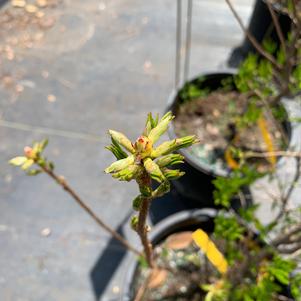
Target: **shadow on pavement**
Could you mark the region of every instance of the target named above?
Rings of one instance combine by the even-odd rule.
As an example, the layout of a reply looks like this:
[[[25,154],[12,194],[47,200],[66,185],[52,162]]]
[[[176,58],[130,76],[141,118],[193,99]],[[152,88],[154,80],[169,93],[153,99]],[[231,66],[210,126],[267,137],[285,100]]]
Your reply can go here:
[[[100,300],[101,297],[105,291],[119,265],[120,265],[127,252],[124,246],[118,241],[114,238],[111,238],[108,243],[105,249],[101,254],[91,271],[90,276],[96,301]],[[124,224],[128,221],[130,213],[128,214],[119,225],[116,231],[124,237],[123,228]]]

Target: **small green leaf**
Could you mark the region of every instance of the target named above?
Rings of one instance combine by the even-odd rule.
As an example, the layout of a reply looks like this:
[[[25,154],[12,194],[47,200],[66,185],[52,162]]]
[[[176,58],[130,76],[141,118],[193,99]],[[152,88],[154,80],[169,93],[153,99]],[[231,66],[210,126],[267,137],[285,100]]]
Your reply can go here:
[[[26,170],[31,167],[34,163],[34,160],[32,159],[27,159],[27,161],[23,164],[21,168],[22,170]]]
[[[134,210],[139,211],[142,203],[144,199],[143,196],[140,195],[136,197],[133,201],[132,206]]]
[[[9,163],[15,166],[19,166],[24,164],[27,160],[27,157],[21,156],[17,156],[19,157],[16,157],[10,160]]]
[[[28,170],[27,173],[26,171],[27,175],[32,176],[34,176],[42,172],[41,170],[35,169],[30,169],[32,170]]]

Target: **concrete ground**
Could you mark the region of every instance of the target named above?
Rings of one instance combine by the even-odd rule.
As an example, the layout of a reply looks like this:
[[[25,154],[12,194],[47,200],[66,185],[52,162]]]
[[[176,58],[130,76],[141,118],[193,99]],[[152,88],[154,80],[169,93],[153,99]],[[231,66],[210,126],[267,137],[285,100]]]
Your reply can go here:
[[[114,241],[83,212],[64,191],[44,175],[31,178],[6,163],[10,158],[21,153],[24,146],[48,136],[50,140],[46,155],[56,163],[57,173],[62,174],[95,211],[101,217],[114,228],[123,229],[123,224],[131,212],[131,201],[138,191],[133,184],[118,183],[101,171],[114,159],[104,147],[110,142],[106,132],[109,128],[125,131],[131,139],[135,139],[141,132],[147,112],[163,112],[169,95],[173,88],[175,47],[175,16],[176,8],[174,0],[132,1],[116,0],[105,1],[93,0],[82,1],[74,0],[48,1],[49,6],[40,8],[36,12],[34,7],[12,8],[9,1],[0,10],[0,60],[1,64],[0,73],[1,86],[0,95],[0,247],[0,301],[62,301],[119,300],[124,272],[118,265],[122,261],[126,267],[125,254],[121,246]],[[215,70],[225,62],[232,48],[242,40],[242,33],[223,0],[194,0],[191,77],[205,70]],[[246,22],[251,11],[252,0],[237,0],[233,2]]]

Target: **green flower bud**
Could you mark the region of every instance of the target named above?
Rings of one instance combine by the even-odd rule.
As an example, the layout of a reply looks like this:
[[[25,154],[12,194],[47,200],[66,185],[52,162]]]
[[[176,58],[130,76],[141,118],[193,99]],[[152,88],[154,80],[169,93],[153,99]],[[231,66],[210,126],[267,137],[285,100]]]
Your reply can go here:
[[[185,174],[185,172],[183,172],[177,169],[174,170],[166,168],[163,168],[162,170],[165,177],[169,180],[175,180],[179,178]]]
[[[25,147],[24,148],[24,152],[25,156],[29,159],[35,159],[37,154],[37,150],[32,148],[32,147],[27,146]]]
[[[143,133],[144,136],[148,136],[151,130],[157,126],[158,122],[159,115],[157,114],[155,119],[153,118],[152,113],[148,113],[147,119]]]
[[[119,160],[113,163],[107,168],[105,170],[106,173],[109,173],[121,171],[121,170],[126,168],[131,165],[135,162],[135,158],[134,155],[131,155],[126,158]]]
[[[106,147],[105,148],[111,151],[116,158],[118,160],[126,158],[128,156],[126,152],[124,151],[123,150],[119,144],[111,137],[112,144]]]
[[[136,152],[132,145],[131,141],[123,134],[119,132],[113,130],[109,130],[109,133],[110,135],[113,139],[127,150],[132,153]]]
[[[142,203],[144,199],[145,198],[141,195],[140,195],[136,197],[133,201],[132,205],[134,210],[139,211]]]
[[[152,143],[148,137],[144,136],[140,136],[136,141],[134,145],[134,147],[136,151],[136,153],[140,155],[142,159],[150,155],[152,151]]]
[[[184,162],[184,156],[183,156],[179,154],[170,154],[159,158],[156,162],[156,163],[160,168],[163,167],[169,166],[171,165],[180,164]]]
[[[121,181],[130,181],[136,177],[141,169],[141,167],[137,165],[131,165],[126,168],[118,172],[112,174],[112,177],[115,178],[116,178]]]
[[[179,149],[191,146],[191,145],[199,142],[199,141],[196,136],[192,135],[194,136],[188,136],[180,138],[177,138],[170,141],[167,141],[158,146],[157,148],[152,151],[151,156],[153,158],[157,158],[161,156],[166,155],[175,151],[179,150]]]
[[[168,128],[168,126],[170,122],[174,117],[171,112],[169,112],[165,114],[155,128],[154,128],[150,131],[148,136],[150,140],[151,140],[153,144],[165,133]]]
[[[158,165],[153,161],[149,158],[148,158],[144,160],[144,166],[147,172],[151,177],[151,178],[160,183],[164,181],[165,179],[165,178]]]
[[[130,225],[131,223],[131,228],[136,231],[137,231],[138,223],[138,218],[136,215],[132,217],[131,220]]]

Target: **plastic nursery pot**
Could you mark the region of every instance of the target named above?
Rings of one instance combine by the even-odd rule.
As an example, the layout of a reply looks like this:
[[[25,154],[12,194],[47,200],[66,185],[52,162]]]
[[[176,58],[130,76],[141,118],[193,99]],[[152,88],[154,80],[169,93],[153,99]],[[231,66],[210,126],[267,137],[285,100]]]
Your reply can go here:
[[[277,49],[281,48],[280,47],[280,42],[270,13],[267,5],[265,0],[256,0],[252,14],[249,23],[248,30],[255,38],[261,44],[263,40],[268,39],[272,41],[277,45]],[[241,45],[235,48],[232,52],[228,61],[229,67],[236,68],[247,56],[250,52],[255,53],[256,51],[252,44],[246,36]],[[273,4],[272,7],[279,22],[280,28],[286,38],[290,30],[291,25],[291,21],[288,15],[287,15],[280,10],[279,4]]]
[[[214,218],[216,215],[216,210],[212,209],[196,209],[190,210],[182,211],[172,215],[167,218],[163,220],[155,226],[150,234],[150,239],[155,247],[157,245],[161,242],[166,238],[172,234],[184,231],[193,231],[199,228],[201,228],[208,233],[212,233],[214,229]],[[121,301],[133,301],[135,297],[134,287],[135,276],[137,272],[138,263],[136,258],[132,255],[131,262],[128,267],[128,271],[124,282],[123,291]]]
[[[218,176],[227,177],[231,170],[212,165],[201,160],[191,153],[190,148],[177,151],[185,157],[185,163],[178,166],[186,173],[180,179],[173,181],[173,185],[178,192],[185,198],[195,203],[197,207],[214,207],[213,196],[214,187],[212,181],[218,177]],[[222,82],[226,79],[233,78],[234,72],[232,71],[225,72],[213,72],[204,74],[189,82],[197,85],[201,90],[205,88],[212,92],[222,87]],[[180,90],[173,93],[172,94],[169,100],[167,111],[171,110],[175,116],[176,115],[180,100]],[[241,204],[238,198],[233,199],[232,205],[234,209],[241,205],[248,206],[252,201],[251,195],[248,186],[243,190],[245,203]],[[168,132],[169,138],[173,139],[177,138],[173,121]],[[283,125],[290,140],[291,130],[290,122],[284,122]]]

